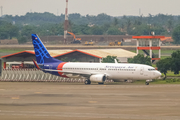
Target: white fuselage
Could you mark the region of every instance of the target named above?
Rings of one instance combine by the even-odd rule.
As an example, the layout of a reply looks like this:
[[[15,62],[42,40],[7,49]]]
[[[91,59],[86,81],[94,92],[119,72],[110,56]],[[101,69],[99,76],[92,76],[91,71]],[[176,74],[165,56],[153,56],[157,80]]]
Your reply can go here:
[[[151,80],[159,77],[160,75],[161,77],[161,73],[153,68],[153,67],[146,65],[139,64],[135,64],[117,63],[118,64],[112,63],[72,63],[71,62],[64,64],[64,65],[62,69],[66,71],[76,72],[81,73],[88,73],[93,75],[96,74],[102,74],[106,75],[108,79],[113,79],[114,81],[131,80]],[[72,76],[67,74],[68,77],[75,77],[73,76]]]

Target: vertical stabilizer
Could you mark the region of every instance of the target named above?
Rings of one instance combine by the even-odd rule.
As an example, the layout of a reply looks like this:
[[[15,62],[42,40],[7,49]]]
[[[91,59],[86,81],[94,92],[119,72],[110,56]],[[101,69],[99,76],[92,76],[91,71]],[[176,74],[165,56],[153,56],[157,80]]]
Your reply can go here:
[[[48,63],[55,62],[63,62],[61,61],[51,57],[45,46],[43,44],[39,37],[35,34],[32,34],[32,40],[34,47],[35,54],[37,63],[40,64]]]

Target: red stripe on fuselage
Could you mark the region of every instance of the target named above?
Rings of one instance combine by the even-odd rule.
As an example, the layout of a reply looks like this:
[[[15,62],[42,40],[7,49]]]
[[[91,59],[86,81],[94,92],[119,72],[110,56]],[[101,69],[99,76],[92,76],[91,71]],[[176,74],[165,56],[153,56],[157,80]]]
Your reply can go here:
[[[63,62],[59,64],[57,68],[57,70],[62,70],[65,63],[66,64],[68,62]],[[67,79],[67,76],[66,75],[62,75],[63,73],[62,72],[58,72],[58,74],[62,77],[66,77]]]

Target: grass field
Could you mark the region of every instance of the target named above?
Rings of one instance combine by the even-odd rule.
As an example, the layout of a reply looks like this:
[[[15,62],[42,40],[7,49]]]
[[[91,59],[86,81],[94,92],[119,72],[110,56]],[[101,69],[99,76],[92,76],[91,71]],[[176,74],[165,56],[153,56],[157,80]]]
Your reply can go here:
[[[175,73],[169,70],[167,73],[167,77],[180,77],[180,74],[173,74]],[[164,75],[163,73],[162,75]]]
[[[14,53],[26,50],[24,49],[0,49],[0,53]]]
[[[164,59],[170,57],[172,56],[161,56],[161,59]]]
[[[152,84],[180,84],[180,79],[167,79],[165,80],[154,80],[151,82],[149,83]],[[144,80],[140,80],[142,81],[135,81],[134,84],[145,84],[146,81]]]
[[[170,55],[177,50],[161,50],[161,55],[162,53],[161,58],[162,59],[164,59],[172,56]],[[157,57],[158,51],[158,50],[154,50],[153,52]],[[145,53],[141,50],[140,49],[139,54],[143,54]],[[130,51],[136,53],[136,50],[132,50]]]
[[[152,84],[180,84],[180,79],[179,79],[175,78],[177,79],[173,79],[159,80],[154,80],[151,82],[149,83]],[[107,83],[105,84],[110,84],[117,85],[115,84],[119,85],[117,84],[124,85],[140,85],[145,84],[146,80],[137,80],[139,81],[134,81],[133,83],[119,82]]]
[[[171,54],[177,50],[166,50],[162,49],[161,52],[163,54]],[[153,50],[154,55],[155,54],[158,54],[158,50]],[[139,53],[141,54],[145,53],[141,50],[139,50]],[[132,50],[130,51],[136,53],[136,50]]]
[[[24,49],[0,49],[0,57],[11,54],[19,52],[24,51]]]

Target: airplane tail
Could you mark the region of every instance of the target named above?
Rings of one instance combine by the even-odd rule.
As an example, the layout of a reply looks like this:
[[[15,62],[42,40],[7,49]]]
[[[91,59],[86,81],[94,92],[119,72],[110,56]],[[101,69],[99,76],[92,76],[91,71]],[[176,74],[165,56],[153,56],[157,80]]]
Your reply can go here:
[[[62,61],[56,59],[50,56],[50,55],[46,48],[43,44],[39,37],[35,34],[32,34],[32,40],[34,47],[35,54],[37,63],[40,64],[48,63],[55,62],[60,62],[61,64]]]

